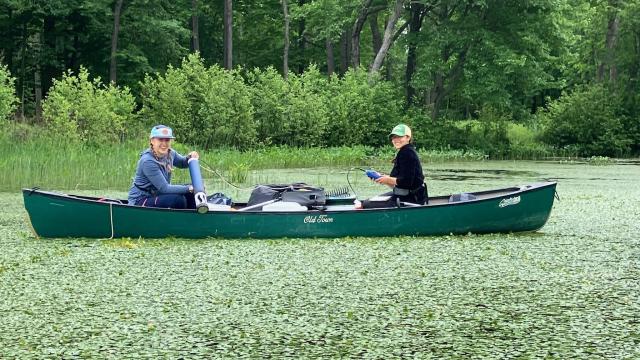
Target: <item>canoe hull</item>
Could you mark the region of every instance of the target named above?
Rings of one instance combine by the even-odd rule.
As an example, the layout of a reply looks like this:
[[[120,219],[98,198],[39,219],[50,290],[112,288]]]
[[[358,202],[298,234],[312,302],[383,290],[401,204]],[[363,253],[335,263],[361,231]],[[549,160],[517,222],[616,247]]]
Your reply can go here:
[[[386,236],[409,235],[421,236],[453,234],[533,231],[542,227],[547,221],[553,204],[556,183],[542,183],[515,188],[511,191],[502,191],[502,195],[490,196],[477,200],[457,203],[445,203],[426,206],[380,209],[295,212],[260,212],[216,211],[200,214],[192,210],[183,210],[148,208],[105,202],[67,195],[23,189],[24,202],[34,230],[38,236],[47,238],[74,237],[100,238],[125,237],[163,238],[168,237],[195,238],[219,237],[224,238],[272,238],[293,237],[297,238],[363,236]]]

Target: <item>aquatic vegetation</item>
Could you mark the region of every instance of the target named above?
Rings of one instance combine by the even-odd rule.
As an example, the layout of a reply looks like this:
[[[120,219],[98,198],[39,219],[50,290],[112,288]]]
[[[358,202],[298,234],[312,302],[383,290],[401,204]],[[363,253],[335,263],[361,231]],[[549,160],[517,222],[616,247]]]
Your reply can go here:
[[[465,161],[456,163],[431,163],[425,166],[431,194],[444,194],[525,183],[541,179],[557,179],[559,196],[547,225],[537,233],[427,237],[249,240],[118,239],[110,240],[65,239],[42,240],[31,237],[18,193],[0,193],[0,358],[259,358],[270,357],[321,358],[639,358],[640,271],[639,246],[640,189],[636,185],[640,169],[637,165],[590,166],[584,163],[562,164],[549,162]],[[315,168],[250,171],[249,180],[267,179],[276,182],[293,178],[328,187],[344,183],[345,170]],[[379,193],[381,188],[361,174],[351,173],[351,181],[362,197]]]

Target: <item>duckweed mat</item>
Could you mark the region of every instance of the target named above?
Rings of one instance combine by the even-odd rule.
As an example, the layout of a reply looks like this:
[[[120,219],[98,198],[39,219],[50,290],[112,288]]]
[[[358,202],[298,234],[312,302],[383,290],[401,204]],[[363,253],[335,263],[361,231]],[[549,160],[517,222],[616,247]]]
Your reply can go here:
[[[32,237],[19,193],[0,193],[0,359],[83,358],[319,358],[533,358],[600,358],[631,359],[640,357],[640,193],[638,165],[597,165],[507,161],[425,166],[431,194],[442,194],[557,179],[559,196],[546,227],[535,233],[426,237],[248,240],[121,239],[107,240],[67,239],[42,240]],[[373,194],[381,188],[362,179],[356,184],[364,194]],[[342,183],[344,174],[335,173],[326,182]],[[306,181],[313,182],[317,169],[308,169]]]

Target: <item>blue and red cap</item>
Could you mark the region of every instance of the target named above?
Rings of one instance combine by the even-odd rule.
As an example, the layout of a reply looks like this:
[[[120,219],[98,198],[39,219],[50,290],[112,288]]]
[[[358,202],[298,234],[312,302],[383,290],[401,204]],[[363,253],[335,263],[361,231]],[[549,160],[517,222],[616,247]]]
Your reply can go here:
[[[173,132],[171,128],[167,126],[163,125],[155,125],[151,130],[149,138],[170,139],[174,139]]]

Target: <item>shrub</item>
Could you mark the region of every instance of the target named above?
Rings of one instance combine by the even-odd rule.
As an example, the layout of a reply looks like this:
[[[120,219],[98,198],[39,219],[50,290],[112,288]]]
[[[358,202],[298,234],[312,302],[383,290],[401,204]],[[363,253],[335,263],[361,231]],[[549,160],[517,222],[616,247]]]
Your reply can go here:
[[[388,134],[392,127],[403,121],[400,102],[402,97],[396,94],[390,83],[379,79],[370,79],[365,69],[349,70],[341,80],[336,76],[331,78],[328,84],[326,97],[329,120],[327,132],[327,141],[330,146],[357,144],[372,146],[388,145]]]
[[[251,98],[251,102],[254,109],[254,118],[257,128],[257,138],[259,142],[266,145],[274,144],[282,144],[285,140],[281,135],[281,126],[285,121],[285,116],[286,106],[284,100],[288,91],[288,84],[284,79],[272,66],[265,70],[255,69],[247,74],[247,80],[249,84]]]
[[[248,74],[248,79],[251,95],[251,101],[255,110],[254,116],[258,130],[258,138],[262,143],[293,146],[318,146],[323,145],[328,118],[323,90],[327,82],[314,65],[301,75],[290,74],[287,81],[271,67],[263,71],[257,69]]]
[[[439,150],[452,149],[456,149],[460,150],[467,149],[470,131],[470,127],[464,126],[459,126],[457,122],[451,120],[445,119],[434,120],[430,117],[415,109],[409,109],[403,122],[409,125],[412,129],[414,141],[417,147],[421,149]]]
[[[320,146],[324,144],[326,129],[329,122],[329,118],[324,95],[322,89],[326,81],[315,66],[313,66],[301,75],[290,74],[288,79],[289,87],[289,92],[287,97],[285,97],[285,120],[280,130],[289,140],[281,143],[285,145],[298,146]]]
[[[552,147],[540,141],[542,130],[536,123],[523,124],[517,123],[507,123],[507,138],[509,142],[510,154],[510,158],[523,158],[530,159],[541,158],[553,155]]]
[[[11,114],[13,114],[17,106],[18,100],[15,94],[15,90],[14,86],[15,78],[11,77],[11,75],[8,69],[5,65],[0,64],[0,123],[4,120],[9,118]]]
[[[43,116],[52,134],[71,142],[83,142],[91,144],[103,144],[123,140],[127,132],[127,125],[133,123],[135,119],[134,111],[135,105],[134,97],[130,93],[128,88],[121,89],[110,84],[106,86],[102,84],[99,77],[90,81],[88,71],[81,67],[80,71],[76,77],[70,71],[64,74],[61,80],[54,80],[53,86],[43,104]]]
[[[142,113],[149,121],[148,125],[160,123],[175,127],[177,134],[181,141],[207,148],[215,146],[245,148],[253,146],[256,141],[256,125],[253,119],[253,109],[249,90],[237,72],[225,70],[216,65],[206,68],[198,55],[193,54],[183,60],[180,68],[169,68],[165,75],[155,77],[147,76],[142,84],[143,92],[143,106]]]
[[[627,133],[624,126],[627,121],[619,112],[621,108],[620,103],[620,98],[603,85],[596,84],[578,88],[570,94],[565,94],[551,104],[548,110],[542,116],[547,126],[543,136],[544,141],[559,148],[568,149],[575,149],[578,155],[583,156],[599,155],[604,156],[615,156],[628,153],[632,142]]]

